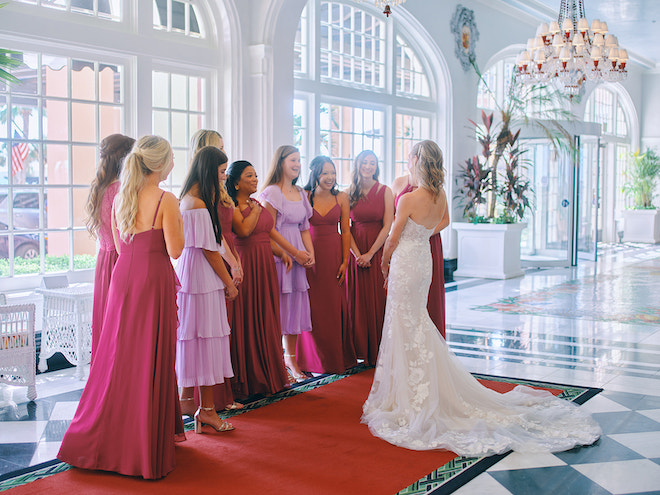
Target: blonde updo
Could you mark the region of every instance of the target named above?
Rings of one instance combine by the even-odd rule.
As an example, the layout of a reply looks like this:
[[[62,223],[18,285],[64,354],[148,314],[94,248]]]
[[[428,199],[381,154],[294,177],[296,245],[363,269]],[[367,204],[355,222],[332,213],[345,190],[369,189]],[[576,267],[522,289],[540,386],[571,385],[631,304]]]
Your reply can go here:
[[[442,151],[436,143],[430,140],[426,140],[415,144],[411,151],[411,156],[416,156],[418,160],[414,170],[414,175],[418,185],[432,192],[436,197],[440,195],[444,182],[443,157]]]
[[[120,175],[120,188],[115,201],[115,215],[117,227],[121,238],[125,243],[131,240],[136,227],[138,204],[138,195],[144,184],[144,178],[154,173],[162,175],[169,169],[173,158],[173,153],[170,145],[167,140],[159,136],[144,136],[137,141],[130,153],[125,159],[124,166]]]

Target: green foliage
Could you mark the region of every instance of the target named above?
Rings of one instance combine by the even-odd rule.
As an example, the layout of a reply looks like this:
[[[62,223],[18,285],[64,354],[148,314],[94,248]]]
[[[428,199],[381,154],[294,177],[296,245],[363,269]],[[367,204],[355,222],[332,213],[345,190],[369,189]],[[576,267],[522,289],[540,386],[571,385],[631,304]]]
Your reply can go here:
[[[11,70],[19,67],[22,65],[21,52],[14,51],[0,48],[0,79],[13,84],[17,84],[21,81],[11,74]],[[0,4],[0,8],[6,6],[7,2]]]
[[[648,148],[644,154],[639,151],[628,154],[628,167],[626,171],[626,181],[622,189],[628,198],[632,200],[633,204],[633,209],[655,209],[653,202],[654,192],[660,178],[660,158],[654,150]]]
[[[40,274],[40,261],[38,257],[30,259],[16,257],[14,260],[14,275]],[[69,270],[69,255],[55,256],[45,255],[45,273],[60,272],[64,272]],[[76,269],[90,269],[95,267],[96,261],[96,257],[92,255],[74,255],[74,265]],[[9,258],[0,259],[0,277],[5,277],[9,276]]]

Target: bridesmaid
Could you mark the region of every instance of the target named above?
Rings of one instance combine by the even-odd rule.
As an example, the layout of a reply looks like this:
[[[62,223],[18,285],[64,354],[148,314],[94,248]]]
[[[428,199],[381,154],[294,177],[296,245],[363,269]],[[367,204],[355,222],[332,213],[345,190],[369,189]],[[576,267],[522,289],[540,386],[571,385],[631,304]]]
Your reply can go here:
[[[218,168],[220,183],[218,208],[217,209],[221,228],[224,251],[222,255],[227,268],[230,272],[234,284],[238,287],[243,277],[242,265],[234,244],[234,237],[232,231],[232,221],[234,204],[225,187],[227,162]],[[200,129],[191,137],[191,156],[195,156],[200,149],[206,146],[213,146],[224,152],[224,142],[221,134],[214,130]],[[230,382],[226,380],[224,383],[213,385],[213,402],[218,408],[227,410],[242,409],[243,405],[234,400],[232,389]],[[181,408],[184,415],[193,415],[200,403],[199,395],[196,391],[193,397],[184,401],[182,397]],[[232,307],[235,299],[226,301],[229,328],[234,329],[235,325],[231,318],[234,313]],[[228,338],[232,339],[232,333]]]
[[[111,225],[111,210],[114,199],[119,189],[119,176],[123,161],[135,142],[133,138],[119,134],[113,134],[103,139],[100,144],[100,159],[97,169],[95,178],[92,182],[86,208],[87,217],[86,222],[89,231],[92,236],[98,239],[100,248],[98,253],[95,272],[92,324],[92,359],[93,361],[101,330],[111,275],[118,256],[114,243]]]
[[[308,193],[310,202],[313,208],[313,215],[310,220],[310,232],[317,263],[307,271],[312,323],[312,331],[303,333],[299,336],[297,346],[298,363],[302,370],[318,373],[341,373],[357,364],[355,354],[344,284],[349,258],[351,233],[349,225],[350,209],[348,196],[337,189],[335,165],[329,157],[319,156],[312,160],[310,167],[311,173],[305,189]]]
[[[219,190],[221,186],[219,178],[219,168],[227,165],[227,156],[216,147],[209,146],[201,149],[195,155],[181,192],[180,207],[182,213],[185,239],[185,247],[176,268],[182,286],[178,294],[179,320],[176,367],[179,383],[183,388],[181,398],[183,404],[193,400],[194,386],[199,388],[201,405],[194,415],[196,433],[201,433],[203,424],[209,425],[217,431],[228,431],[233,429],[232,425],[219,418],[215,410],[213,385],[222,384],[233,375],[230,355],[229,328],[225,298],[234,299],[238,293],[222,258],[222,233],[218,215]]]
[[[159,183],[166,179],[173,167],[173,152],[168,142],[159,136],[145,136],[138,141],[126,159],[121,175],[120,189],[114,203],[112,221],[115,243],[119,256],[112,275],[107,304],[112,310],[105,313],[96,356],[75,415],[63,439],[57,458],[76,467],[111,471],[155,480],[166,475],[175,468],[175,439],[185,440],[179,406],[175,364],[177,313],[176,308],[176,277],[170,258],[179,258],[184,246],[182,222],[177,197],[159,188]]]
[[[380,268],[382,256],[382,247],[388,235],[393,220],[394,212],[393,196],[390,188],[378,182],[379,171],[378,160],[373,151],[366,150],[357,155],[352,173],[352,183],[348,192],[351,208],[351,250],[354,257],[349,261],[348,278],[348,298],[357,357],[364,360],[370,365],[375,365],[381,338],[384,319],[386,296],[383,277]]]
[[[444,262],[442,240],[439,232],[449,225],[449,217],[448,210],[445,210],[444,216],[435,234],[431,236],[430,241],[431,252],[433,261],[433,268],[432,279],[428,295],[427,308],[429,315],[441,334],[443,338],[446,338],[445,325],[445,300],[444,277]],[[417,189],[412,185],[410,172],[408,175],[402,176],[395,179],[392,186],[394,198],[395,210],[402,195]]]
[[[237,206],[234,210],[233,225],[236,247],[243,262],[244,276],[239,295],[234,303],[232,321],[241,323],[235,325],[231,340],[232,358],[236,378],[234,391],[239,399],[258,394],[272,394],[289,385],[282,355],[278,281],[273,254],[279,256],[287,269],[291,268],[292,260],[288,253],[297,254],[297,250],[275,230],[272,216],[256,201],[249,196],[257,192],[258,180],[256,171],[248,161],[232,162],[227,172],[227,190]],[[276,242],[271,245],[271,238]]]
[[[265,187],[259,198],[267,211],[273,216],[277,231],[296,248],[293,267],[288,270],[281,261],[276,258],[276,266],[278,275],[280,292],[280,315],[285,364],[295,380],[300,382],[308,378],[299,367],[296,357],[297,337],[304,332],[309,332],[312,328],[306,269],[314,265],[314,251],[309,229],[309,220],[313,212],[305,193],[296,183],[300,173],[300,154],[296,147],[284,144],[275,151],[265,183]]]

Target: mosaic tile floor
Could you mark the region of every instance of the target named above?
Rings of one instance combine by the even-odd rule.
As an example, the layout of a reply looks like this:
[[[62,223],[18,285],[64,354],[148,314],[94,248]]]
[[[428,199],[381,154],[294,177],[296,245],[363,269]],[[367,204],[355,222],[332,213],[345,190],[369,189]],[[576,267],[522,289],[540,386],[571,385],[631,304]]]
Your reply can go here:
[[[490,494],[660,494],[660,324],[623,318],[607,319],[600,316],[611,309],[603,301],[620,301],[618,315],[636,314],[639,307],[657,307],[660,295],[660,273],[650,274],[650,267],[660,267],[660,246],[623,244],[602,246],[598,263],[580,261],[580,267],[567,269],[530,270],[521,278],[503,281],[460,279],[447,287],[448,343],[471,372],[601,388],[605,390],[584,405],[602,425],[605,435],[595,446],[553,455],[523,456],[513,453],[491,466],[487,471],[460,487],[447,485],[425,493]],[[38,401],[26,404],[25,389],[0,385],[0,474],[53,459],[65,430],[73,414],[84,383],[74,377],[74,368],[38,375]],[[570,282],[576,291],[568,294],[558,290],[547,313],[540,310],[530,314],[475,309],[506,299],[547,292]],[[589,302],[596,284],[603,290],[597,292],[590,313]],[[607,280],[607,289],[599,282]]]

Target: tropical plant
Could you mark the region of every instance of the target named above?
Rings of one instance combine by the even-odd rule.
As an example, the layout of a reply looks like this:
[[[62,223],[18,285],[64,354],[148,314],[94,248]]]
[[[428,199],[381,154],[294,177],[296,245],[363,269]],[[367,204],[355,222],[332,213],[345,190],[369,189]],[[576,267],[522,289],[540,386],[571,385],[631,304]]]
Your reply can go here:
[[[471,60],[472,66],[496,106],[499,118],[494,124],[494,113],[488,114],[482,111],[482,123],[478,124],[470,120],[475,130],[477,139],[481,145],[484,162],[477,168],[473,158],[468,161],[459,174],[458,183],[477,179],[481,175],[481,186],[472,183],[471,189],[459,190],[458,194],[463,202],[465,215],[472,221],[478,220],[503,223],[508,223],[522,218],[526,209],[532,206],[529,196],[531,184],[521,175],[525,168],[522,162],[523,150],[519,147],[518,140],[521,127],[531,125],[541,129],[556,149],[566,149],[572,146],[570,135],[560,123],[574,119],[573,114],[568,110],[570,98],[550,84],[539,84],[527,85],[515,77],[516,71],[512,71],[512,75],[504,96],[502,103],[498,102],[475,61]],[[487,206],[484,218],[477,218],[476,210],[485,195]],[[505,155],[506,169],[503,174],[498,169],[500,162]],[[499,203],[502,210],[498,218],[496,210]],[[484,178],[483,171],[488,171]],[[475,204],[474,198],[480,199]]]
[[[653,150],[648,147],[645,153],[641,153],[639,150],[628,155],[628,167],[626,171],[626,181],[623,187],[623,192],[633,203],[632,209],[655,209],[653,203],[654,191],[660,179],[660,156]]]
[[[13,84],[17,84],[21,81],[11,74],[11,70],[17,68],[22,65],[22,61],[20,58],[21,52],[10,50],[0,48],[0,80],[3,80]],[[0,8],[5,7],[7,2],[0,4]]]

